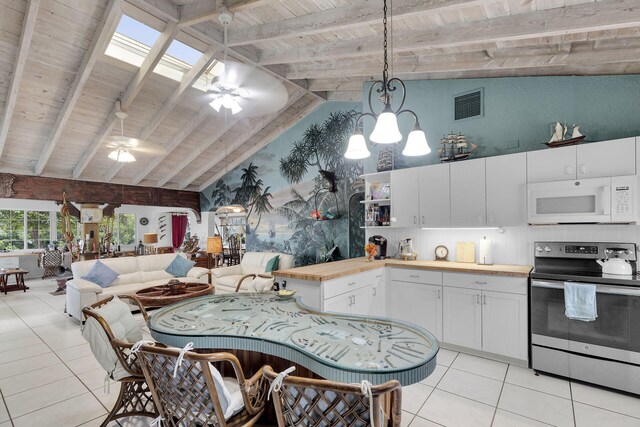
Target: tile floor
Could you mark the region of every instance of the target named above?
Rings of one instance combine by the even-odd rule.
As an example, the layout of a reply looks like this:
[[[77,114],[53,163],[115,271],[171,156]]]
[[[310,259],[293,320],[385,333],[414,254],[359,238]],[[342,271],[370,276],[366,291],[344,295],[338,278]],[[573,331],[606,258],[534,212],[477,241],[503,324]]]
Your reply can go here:
[[[104,391],[104,372],[92,355],[88,346],[79,333],[79,325],[63,313],[65,297],[48,294],[55,288],[55,280],[30,280],[28,293],[14,292],[0,297],[0,427],[44,426],[49,427],[99,426],[117,396],[117,384],[112,384],[110,394]],[[640,399],[623,394],[547,376],[535,376],[532,371],[524,368],[442,349],[439,355],[437,369],[430,377],[403,390],[403,426],[419,427],[434,426],[546,426],[640,426]],[[128,427],[149,425],[150,420],[142,418],[121,421],[120,425]]]

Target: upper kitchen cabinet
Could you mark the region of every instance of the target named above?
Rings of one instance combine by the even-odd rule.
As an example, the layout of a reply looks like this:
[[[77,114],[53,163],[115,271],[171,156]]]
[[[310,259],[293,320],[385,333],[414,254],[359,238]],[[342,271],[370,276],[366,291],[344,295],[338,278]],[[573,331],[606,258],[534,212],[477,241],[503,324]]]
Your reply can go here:
[[[418,227],[419,210],[418,189],[418,168],[409,168],[405,169],[396,170],[391,173],[391,227]]]
[[[448,227],[451,223],[450,187],[449,164],[445,163],[419,168],[418,172],[419,180],[419,201],[420,227]]]
[[[561,148],[545,149],[529,152],[527,154],[527,182],[530,183],[569,180],[576,178],[576,146],[570,146]]]
[[[526,223],[526,180],[527,158],[524,152],[515,154],[486,158],[486,194],[487,226],[507,226],[522,225]]]
[[[635,175],[636,171],[636,152],[635,139],[634,137],[577,146],[577,178],[580,179],[614,176]]]
[[[636,171],[636,153],[635,138],[626,138],[616,140],[559,148],[539,150],[527,153],[527,174],[529,183],[606,177],[615,176],[634,175]]]
[[[455,163],[450,163],[451,218],[451,226],[481,227],[486,225],[486,204],[485,171],[486,166],[485,159],[484,158]]]

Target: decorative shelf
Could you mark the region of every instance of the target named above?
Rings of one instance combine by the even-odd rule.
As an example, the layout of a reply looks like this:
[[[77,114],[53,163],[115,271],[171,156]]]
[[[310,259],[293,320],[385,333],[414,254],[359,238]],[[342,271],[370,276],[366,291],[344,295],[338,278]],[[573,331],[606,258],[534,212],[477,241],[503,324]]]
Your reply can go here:
[[[372,200],[365,200],[359,202],[363,204],[384,203],[390,203],[391,199],[376,199]]]

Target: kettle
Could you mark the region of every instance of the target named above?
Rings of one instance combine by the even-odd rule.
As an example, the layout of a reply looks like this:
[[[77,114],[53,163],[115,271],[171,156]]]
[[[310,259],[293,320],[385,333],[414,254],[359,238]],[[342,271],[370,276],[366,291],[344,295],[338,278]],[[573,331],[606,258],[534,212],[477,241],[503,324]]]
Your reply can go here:
[[[621,253],[628,254],[628,251],[624,249],[608,248],[605,251],[606,258],[604,261],[596,260],[596,261],[602,268],[602,274],[625,275],[633,275],[632,265],[625,259],[619,257]],[[614,254],[614,257],[610,258],[609,256]]]

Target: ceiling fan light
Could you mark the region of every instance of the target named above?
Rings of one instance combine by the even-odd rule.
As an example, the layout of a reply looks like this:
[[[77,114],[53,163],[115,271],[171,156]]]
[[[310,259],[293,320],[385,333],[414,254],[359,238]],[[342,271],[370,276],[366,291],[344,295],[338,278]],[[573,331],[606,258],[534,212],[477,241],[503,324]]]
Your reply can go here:
[[[136,161],[135,157],[125,148],[119,148],[109,153],[108,157],[113,160],[120,163],[128,163]]]
[[[221,97],[217,97],[210,103],[208,104],[217,112],[219,112],[221,107],[222,107],[222,99]]]
[[[234,102],[234,98],[229,94],[227,93],[222,96],[222,106],[228,109],[231,109]]]
[[[356,132],[351,136],[349,140],[347,149],[344,155],[345,158],[355,160],[362,159],[366,158],[370,156],[370,152],[367,148],[366,143],[364,136],[360,132]]]
[[[237,100],[234,99],[231,107],[231,111],[233,115],[242,111],[242,108],[237,101]]]
[[[378,117],[373,131],[370,136],[370,141],[381,144],[393,144],[402,140],[402,136],[399,130],[396,115],[391,109],[390,105],[387,104],[384,110]]]
[[[420,156],[429,154],[431,150],[426,139],[426,136],[423,130],[416,124],[413,130],[408,134],[407,142],[402,154],[406,156]]]

